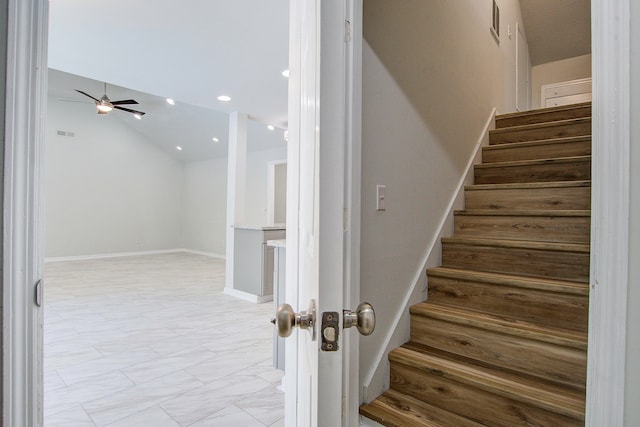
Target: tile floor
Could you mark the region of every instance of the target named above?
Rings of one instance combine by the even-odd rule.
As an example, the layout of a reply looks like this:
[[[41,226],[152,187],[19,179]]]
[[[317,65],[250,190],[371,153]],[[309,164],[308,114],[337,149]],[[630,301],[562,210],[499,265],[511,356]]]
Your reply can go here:
[[[175,253],[146,256],[51,263],[46,264],[44,356],[45,378],[45,427],[144,427],[207,426],[258,427],[283,425],[283,393],[278,390],[282,374],[271,366],[273,329],[269,321],[273,312],[272,304],[252,304],[223,294],[225,261],[187,253]]]

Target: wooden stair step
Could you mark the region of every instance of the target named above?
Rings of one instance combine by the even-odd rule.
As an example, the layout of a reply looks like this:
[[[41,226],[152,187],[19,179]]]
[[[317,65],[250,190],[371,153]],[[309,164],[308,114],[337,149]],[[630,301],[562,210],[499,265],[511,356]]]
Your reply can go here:
[[[442,266],[447,267],[537,277],[549,278],[580,282],[587,282],[589,278],[590,245],[585,244],[525,241],[515,240],[490,239],[475,237],[451,237],[442,239]]]
[[[489,145],[504,144],[516,142],[531,141],[566,137],[591,135],[591,117],[565,120],[502,128],[489,131]]]
[[[428,278],[428,301],[434,303],[487,313],[503,317],[521,320],[532,324],[548,326],[581,332],[586,332],[588,323],[588,299],[589,287],[588,283],[582,283],[543,279],[535,279],[518,276],[439,267],[427,270]]]
[[[564,106],[544,108],[521,112],[497,115],[495,120],[496,128],[502,128],[523,125],[579,118],[587,117],[591,117],[591,102],[575,104]]]
[[[411,343],[392,351],[389,356],[391,364],[391,387],[395,390],[485,425],[505,427],[534,426],[578,426],[584,424],[584,392],[482,365],[461,357],[436,350],[432,350]]]
[[[423,345],[483,362],[492,366],[526,374],[559,384],[584,389],[586,378],[586,353],[587,337],[585,333],[532,324],[518,320],[426,302],[414,305],[410,308],[411,318],[411,342]]]
[[[465,205],[467,210],[474,209],[513,210],[590,210],[591,181],[566,181],[564,182],[526,183],[492,184],[473,185],[465,187]]]
[[[543,140],[521,142],[495,145],[482,148],[482,157],[484,162],[500,162],[530,160],[591,155],[591,136],[585,136],[558,138]]]
[[[501,239],[516,239],[536,241],[562,242],[569,243],[590,243],[590,211],[586,210],[569,211],[555,210],[524,211],[516,210],[464,210],[454,212],[455,235],[463,237],[487,237]]]
[[[564,158],[546,159],[488,163],[479,164],[474,167],[474,184],[512,183],[535,182],[578,181],[591,180],[591,156],[577,156]]]
[[[388,427],[483,427],[483,424],[479,424],[473,421],[404,394],[394,390],[389,390],[369,404],[361,406],[360,413],[381,424]]]

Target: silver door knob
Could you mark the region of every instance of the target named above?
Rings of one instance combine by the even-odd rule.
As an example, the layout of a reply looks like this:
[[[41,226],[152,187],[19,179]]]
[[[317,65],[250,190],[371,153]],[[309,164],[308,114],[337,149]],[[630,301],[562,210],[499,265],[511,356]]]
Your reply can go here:
[[[343,310],[343,329],[345,329],[356,326],[360,334],[367,336],[374,332],[376,322],[374,309],[372,305],[366,302],[362,302],[358,306],[355,312],[348,310]]]
[[[276,315],[271,321],[277,328],[278,334],[281,338],[285,338],[291,335],[295,327],[299,327],[301,329],[308,329],[312,330],[315,322],[315,303],[312,301],[308,310],[299,313],[295,313],[289,304],[282,304],[277,308]]]

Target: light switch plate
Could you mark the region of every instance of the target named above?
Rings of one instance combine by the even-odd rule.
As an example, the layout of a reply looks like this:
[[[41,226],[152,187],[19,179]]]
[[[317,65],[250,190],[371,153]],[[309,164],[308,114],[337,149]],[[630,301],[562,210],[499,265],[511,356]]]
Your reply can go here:
[[[376,210],[379,211],[385,211],[386,209],[387,202],[386,197],[386,186],[384,185],[377,185],[377,193]]]

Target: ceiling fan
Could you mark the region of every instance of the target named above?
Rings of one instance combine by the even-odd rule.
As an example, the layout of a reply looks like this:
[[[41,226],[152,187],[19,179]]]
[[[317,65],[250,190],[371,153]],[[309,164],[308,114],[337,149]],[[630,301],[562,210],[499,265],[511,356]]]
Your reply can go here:
[[[104,86],[104,95],[99,99],[94,97],[83,91],[75,89],[77,90],[75,91],[90,98],[94,100],[99,114],[107,114],[114,109],[125,111],[133,114],[139,116],[138,118],[146,114],[144,112],[138,111],[120,106],[125,105],[138,104],[138,102],[132,99],[123,100],[115,101],[111,101],[107,95],[107,85],[105,81]]]

